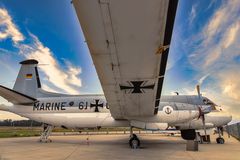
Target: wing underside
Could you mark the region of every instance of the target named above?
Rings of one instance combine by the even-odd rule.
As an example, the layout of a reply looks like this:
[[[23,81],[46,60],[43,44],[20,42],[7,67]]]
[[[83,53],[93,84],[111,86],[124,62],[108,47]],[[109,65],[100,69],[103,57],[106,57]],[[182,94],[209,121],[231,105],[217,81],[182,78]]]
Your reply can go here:
[[[112,116],[116,119],[131,119],[132,117],[147,116],[151,116],[157,113],[161,94],[162,87],[166,66],[169,49],[177,5],[177,0],[89,0],[74,0],[73,3],[75,8],[92,57],[95,66],[105,95],[109,105]]]

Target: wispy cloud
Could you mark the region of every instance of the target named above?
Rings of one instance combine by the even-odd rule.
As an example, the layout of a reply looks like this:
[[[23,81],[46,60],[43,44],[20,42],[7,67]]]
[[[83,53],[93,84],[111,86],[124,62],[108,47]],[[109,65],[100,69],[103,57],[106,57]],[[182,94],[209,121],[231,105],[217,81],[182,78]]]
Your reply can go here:
[[[189,17],[189,24],[191,25],[196,17],[197,13],[196,15],[197,4],[196,4],[192,6],[191,11]]]
[[[233,23],[237,21],[234,20],[237,20],[239,16],[238,14],[239,12],[239,6],[240,2],[237,0],[232,0],[230,1],[225,1],[222,5],[213,15],[208,23],[205,27],[203,31],[205,44],[207,44],[211,42],[215,42],[214,39],[220,34],[225,31],[226,28]]]
[[[213,5],[214,7],[214,4],[218,1],[216,0],[211,0],[209,4],[206,8],[206,10],[210,9]]]
[[[233,58],[232,55],[236,53],[234,52],[229,51],[229,47],[234,44],[235,41],[236,43],[236,38],[240,38],[238,37],[240,22],[238,21],[232,25],[228,27],[222,36],[218,43],[217,43],[211,47],[210,47],[208,51],[208,55],[206,57],[205,62],[203,66],[203,67],[207,67],[215,62],[220,59],[223,58],[226,60],[224,55],[228,55],[229,58]],[[237,45],[239,45],[238,43]]]
[[[204,82],[205,78],[206,80],[209,75],[210,74],[208,74],[207,74],[203,76],[198,80],[199,85],[200,85]]]
[[[12,39],[14,43],[18,43],[19,41],[23,41],[24,39],[24,38],[23,34],[19,31],[17,27],[13,22],[11,16],[9,15],[7,10],[2,8],[0,8],[0,40],[7,39],[5,38],[10,38]]]
[[[237,51],[231,52],[228,48],[236,42],[237,42],[239,38],[238,33],[239,35],[240,16],[239,18],[240,8],[240,1],[236,1],[232,0],[233,1],[225,1],[228,3],[223,3],[221,7],[215,12],[208,22],[198,34],[198,39],[200,36],[200,42],[196,47],[194,42],[192,44],[195,48],[194,53],[190,54],[189,58],[190,62],[199,68],[203,68],[205,69],[217,61],[222,58],[227,58],[223,55],[228,55],[228,57],[233,57],[229,55],[234,55]],[[195,41],[192,38],[190,42],[191,45],[191,41]],[[239,44],[235,43],[235,48],[237,44],[239,47]],[[199,41],[199,39],[196,40]]]
[[[51,87],[50,86],[43,83],[42,85],[42,89],[49,92],[53,92],[57,93],[59,91]]]
[[[81,73],[81,67],[75,66],[70,62],[66,60],[64,65],[66,68],[62,67],[56,57],[54,57],[54,53],[46,46],[42,43],[36,35],[29,33],[28,37],[31,42],[29,43],[23,43],[24,35],[21,33],[13,22],[11,17],[6,9],[0,7],[0,41],[7,38],[11,38],[14,43],[14,47],[19,50],[19,54],[25,58],[30,59],[34,59],[38,60],[40,64],[48,64],[46,65],[38,65],[44,75],[48,78],[48,83],[43,85],[46,88],[52,91],[58,91],[60,90],[66,93],[75,94],[79,94],[79,90],[82,84],[79,74]],[[58,90],[53,89],[48,85],[49,83]],[[2,48],[1,51],[7,51]]]
[[[80,80],[79,75],[81,72],[81,68],[77,67],[73,65],[69,62],[66,62],[67,69],[62,68],[61,66],[50,49],[42,44],[39,40],[38,37],[30,33],[29,33],[31,38],[33,40],[31,44],[22,44],[16,45],[19,47],[20,51],[19,53],[28,59],[34,59],[38,60],[40,64],[48,64],[46,65],[39,65],[39,67],[48,79],[50,83],[59,89],[63,90],[65,93],[78,94],[79,92],[79,87],[81,87],[81,78]]]
[[[240,63],[236,62],[236,58],[240,56],[240,12],[240,1],[236,0],[229,1],[223,1],[220,7],[215,10],[213,14],[196,36],[192,36],[195,38],[190,39],[188,43],[193,49],[188,58],[189,61],[193,68],[198,72],[197,76],[192,78],[196,80],[198,76],[198,83],[203,84],[203,91],[205,91],[205,95],[209,96],[219,104],[223,104],[228,110],[240,112],[239,106],[240,96],[240,87],[239,83],[240,77],[239,67]],[[188,89],[194,84],[189,85],[188,83],[189,87],[184,88],[185,92],[192,93],[192,88]],[[213,81],[206,81],[210,79]]]

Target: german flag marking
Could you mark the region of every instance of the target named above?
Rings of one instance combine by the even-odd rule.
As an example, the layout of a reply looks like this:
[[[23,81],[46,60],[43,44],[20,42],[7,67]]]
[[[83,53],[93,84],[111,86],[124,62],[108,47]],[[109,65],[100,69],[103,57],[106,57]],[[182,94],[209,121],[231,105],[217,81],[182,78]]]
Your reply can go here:
[[[32,74],[27,74],[26,73],[25,78],[30,79],[32,78]]]

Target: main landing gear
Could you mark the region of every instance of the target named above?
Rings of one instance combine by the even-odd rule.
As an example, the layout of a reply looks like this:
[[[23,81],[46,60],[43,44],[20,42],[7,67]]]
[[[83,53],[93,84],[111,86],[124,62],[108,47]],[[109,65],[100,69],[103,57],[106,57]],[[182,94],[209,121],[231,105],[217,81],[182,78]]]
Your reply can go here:
[[[54,127],[50,125],[44,124],[43,127],[43,131],[40,137],[39,142],[46,142],[44,143],[52,142],[52,140],[47,138],[50,136],[50,135],[52,131],[52,130]]]
[[[217,127],[217,131],[219,136],[220,137],[216,138],[216,142],[219,144],[224,144],[225,142],[224,138],[222,138],[223,132],[223,128],[221,127]]]
[[[140,147],[140,141],[136,134],[133,134],[133,127],[130,127],[130,136],[129,145],[132,149],[136,149]]]

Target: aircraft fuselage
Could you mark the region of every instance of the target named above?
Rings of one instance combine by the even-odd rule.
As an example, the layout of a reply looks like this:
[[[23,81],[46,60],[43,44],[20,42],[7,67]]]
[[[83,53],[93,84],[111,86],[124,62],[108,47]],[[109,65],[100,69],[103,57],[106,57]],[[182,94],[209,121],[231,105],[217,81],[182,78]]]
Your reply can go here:
[[[201,121],[197,119],[199,115],[198,109],[199,105],[198,97],[196,96],[182,97],[184,96],[162,96],[162,100],[159,106],[158,114],[150,117],[126,117],[126,119],[119,120],[115,120],[111,115],[107,101],[103,95],[83,95],[81,96],[60,97],[42,98],[38,98],[36,102],[32,105],[16,105],[4,107],[1,107],[2,110],[6,110],[28,118],[33,120],[42,122],[48,124],[69,128],[83,128],[106,127],[126,127],[130,126],[130,122],[131,120],[156,124],[167,124],[171,126],[179,126],[185,129],[190,127],[194,127],[194,124],[202,128]],[[191,105],[189,102],[196,102]],[[188,99],[188,101],[183,101],[184,99]],[[191,125],[187,124],[191,122]],[[209,127],[213,127],[211,124]],[[210,119],[213,121],[213,118]],[[153,128],[154,131],[156,128]],[[193,119],[195,119],[192,123]]]

